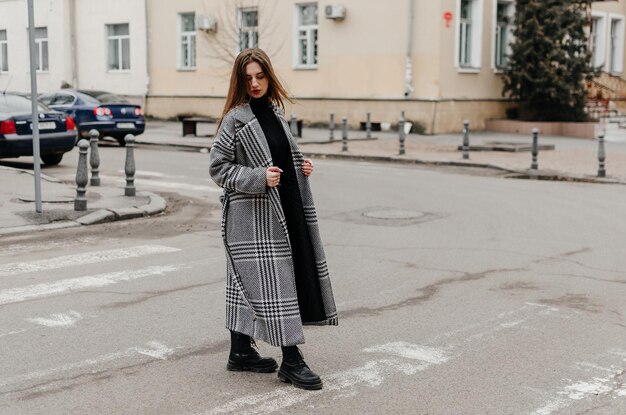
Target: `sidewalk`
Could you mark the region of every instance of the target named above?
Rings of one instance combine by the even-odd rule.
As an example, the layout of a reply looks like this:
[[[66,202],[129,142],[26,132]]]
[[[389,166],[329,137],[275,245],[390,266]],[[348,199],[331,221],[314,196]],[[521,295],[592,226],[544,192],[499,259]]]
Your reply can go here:
[[[626,184],[626,142],[605,142],[607,178],[598,178],[598,141],[560,137],[540,137],[539,143],[554,145],[554,150],[540,150],[538,157],[538,170],[530,170],[532,158],[530,151],[511,152],[497,151],[470,151],[469,160],[464,160],[458,147],[462,142],[461,134],[426,136],[411,134],[405,140],[406,155],[398,156],[399,142],[397,132],[372,132],[372,139],[366,139],[364,131],[349,131],[348,151],[342,151],[341,130],[335,130],[334,141],[329,141],[329,130],[306,128],[298,142],[303,153],[310,158],[329,158],[429,165],[441,165],[488,169],[505,177],[511,177],[574,181],[609,184]],[[74,212],[75,185],[64,183],[42,173],[43,214],[35,213],[33,172],[0,166],[0,181],[3,185],[0,189],[0,236],[28,232],[72,227],[157,214],[165,211],[166,201],[158,195],[139,191],[135,197],[123,196],[123,188],[107,186],[88,187],[88,211]],[[180,122],[149,121],[145,134],[135,137],[138,145],[157,145],[182,148],[192,151],[208,152],[213,140],[214,124],[198,124],[199,137],[182,137]],[[531,137],[522,135],[480,132],[471,132],[470,145],[475,146],[493,142],[531,144]]]
[[[165,210],[166,202],[161,196],[147,192],[138,192],[136,197],[125,197],[123,188],[107,186],[89,187],[87,192],[88,210],[79,212],[74,210],[75,186],[71,186],[45,174],[41,174],[42,204],[42,214],[35,212],[34,187],[34,179],[32,171],[0,166],[0,181],[3,185],[0,189],[0,236],[39,231],[75,227],[116,220],[127,219],[156,214]]]
[[[626,184],[626,142],[605,142],[605,159],[606,178],[598,178],[598,141],[564,137],[539,137],[539,145],[553,145],[555,150],[540,150],[538,156],[538,170],[531,170],[532,155],[530,151],[511,152],[499,151],[470,151],[469,160],[464,160],[458,146],[462,145],[462,134],[454,134],[430,136],[410,134],[406,137],[405,145],[406,155],[399,156],[399,141],[397,132],[372,132],[373,140],[365,140],[366,133],[362,131],[349,131],[348,152],[342,152],[341,129],[335,129],[333,142],[329,142],[329,129],[303,128],[303,137],[297,140],[303,153],[311,158],[341,158],[416,164],[462,166],[473,168],[488,168],[519,177],[531,176],[540,179]],[[212,142],[212,136],[181,136],[181,127],[179,122],[152,121],[145,133],[137,138],[137,143],[175,146],[207,152]],[[491,142],[516,143],[530,145],[533,137],[524,135],[486,132],[470,132],[470,146],[484,145]],[[214,133],[215,124],[205,124],[198,128],[201,135]]]

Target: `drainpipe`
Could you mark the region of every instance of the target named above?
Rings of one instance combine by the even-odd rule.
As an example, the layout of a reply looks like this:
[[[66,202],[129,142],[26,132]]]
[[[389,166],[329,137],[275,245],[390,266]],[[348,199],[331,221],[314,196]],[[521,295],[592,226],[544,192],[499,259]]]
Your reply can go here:
[[[71,76],[72,86],[77,89],[79,88],[78,79],[78,70],[76,34],[76,5],[75,0],[69,0],[69,12],[70,40],[70,47],[71,57],[70,61],[71,69]]]
[[[147,98],[149,94],[150,88],[150,40],[149,23],[148,19],[149,15],[148,10],[148,0],[144,0],[145,24],[146,48],[145,56],[146,62],[146,83],[144,97],[144,102],[143,107],[145,112],[147,108]]]
[[[412,83],[413,85],[413,75],[412,77],[413,67],[412,57],[413,51],[413,36],[414,4],[414,0],[408,0],[408,15],[407,38],[407,50],[405,72],[405,86],[404,97],[410,97],[413,93],[414,89]]]

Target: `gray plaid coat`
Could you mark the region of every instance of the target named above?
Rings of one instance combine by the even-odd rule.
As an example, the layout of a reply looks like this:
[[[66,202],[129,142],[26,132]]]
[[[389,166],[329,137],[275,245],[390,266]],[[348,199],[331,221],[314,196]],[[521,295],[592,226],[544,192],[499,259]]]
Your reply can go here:
[[[266,184],[266,170],[272,163],[269,147],[260,125],[249,105],[245,104],[230,111],[223,119],[210,153],[210,174],[213,180],[224,189],[223,197],[222,230],[227,260],[226,311],[227,328],[264,341],[275,346],[287,346],[305,343],[295,285],[294,268],[286,223],[277,188],[268,188]],[[281,110],[274,108],[290,143],[293,160],[315,256],[326,319],[312,324],[336,325],[338,321],[326,260],[319,232],[315,208],[308,179],[301,171],[303,157],[296,144]]]

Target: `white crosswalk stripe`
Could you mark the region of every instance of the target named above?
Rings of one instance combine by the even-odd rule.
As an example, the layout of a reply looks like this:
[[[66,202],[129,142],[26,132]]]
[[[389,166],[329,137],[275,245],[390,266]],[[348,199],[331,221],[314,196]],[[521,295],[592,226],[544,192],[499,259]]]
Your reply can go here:
[[[76,254],[36,261],[12,263],[0,265],[0,277],[12,276],[26,273],[56,269],[72,266],[98,263],[116,260],[134,258],[146,255],[168,253],[180,251],[180,249],[166,246],[156,245],[145,245],[139,246],[86,253]]]
[[[40,298],[88,288],[93,288],[102,287],[124,281],[128,281],[151,276],[162,275],[171,272],[178,271],[187,267],[184,263],[180,265],[160,266],[154,266],[136,270],[115,272],[62,280],[49,283],[39,284],[2,290],[0,290],[0,305],[15,303],[24,301],[36,298]]]
[[[207,179],[205,184],[201,184],[201,185],[169,180],[170,176],[155,176],[151,177],[137,177],[135,180],[135,186],[138,187],[144,186],[148,187],[157,188],[181,190],[186,190],[196,192],[202,192],[221,193],[223,190],[216,185],[211,181]],[[99,176],[104,180],[109,180],[114,181],[120,184],[124,184],[126,180],[122,177],[103,175]]]

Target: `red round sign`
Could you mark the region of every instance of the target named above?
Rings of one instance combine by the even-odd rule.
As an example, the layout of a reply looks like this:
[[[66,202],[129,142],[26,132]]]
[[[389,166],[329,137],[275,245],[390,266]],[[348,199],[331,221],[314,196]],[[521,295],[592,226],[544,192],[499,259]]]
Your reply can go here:
[[[444,13],[443,16],[446,23],[446,27],[448,28],[450,27],[450,23],[453,17],[453,16],[452,12],[448,11]]]

